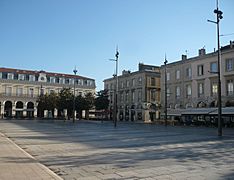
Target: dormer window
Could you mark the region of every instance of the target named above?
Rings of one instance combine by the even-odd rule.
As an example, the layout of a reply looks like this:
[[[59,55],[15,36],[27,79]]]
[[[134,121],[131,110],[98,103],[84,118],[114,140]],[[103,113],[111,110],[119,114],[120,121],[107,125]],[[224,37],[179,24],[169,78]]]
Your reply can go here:
[[[13,80],[14,78],[14,74],[13,73],[8,73],[7,78],[8,79]]]
[[[63,78],[59,78],[59,84],[64,84],[65,83],[65,79]]]
[[[29,75],[29,81],[35,81],[35,75]]]
[[[55,77],[50,77],[50,83],[55,83]]]
[[[25,75],[23,74],[19,74],[18,76],[18,80],[25,80]]]

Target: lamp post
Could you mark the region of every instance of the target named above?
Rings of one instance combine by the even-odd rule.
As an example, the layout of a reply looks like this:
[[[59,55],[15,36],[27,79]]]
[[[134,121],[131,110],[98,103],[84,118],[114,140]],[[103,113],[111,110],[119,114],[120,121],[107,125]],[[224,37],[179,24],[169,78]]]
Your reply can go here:
[[[116,86],[114,96],[114,127],[118,126],[117,125],[118,113],[118,102],[117,104],[118,98],[117,100],[118,96],[118,59],[119,55],[118,48],[116,48],[116,50],[115,59],[110,59],[108,60],[115,61],[116,63],[116,74],[113,76],[115,76],[115,80]]]
[[[73,71],[75,76],[74,79],[74,88],[73,101],[73,123],[75,123],[75,87],[76,79],[76,75],[77,71],[75,66],[75,69]]]
[[[220,19],[221,19],[224,17],[222,16],[223,12],[219,10],[218,5],[218,0],[216,0],[216,3],[217,7],[214,11],[214,13],[215,13],[217,17],[216,21],[207,20],[209,21],[207,22],[211,22],[216,24],[217,26],[217,38],[218,54],[218,68],[217,72],[218,76],[218,136],[222,136],[222,112],[221,95],[221,76],[220,67],[221,67],[220,63],[221,59],[220,42],[219,25]]]
[[[165,107],[164,111],[165,115],[165,126],[167,126],[167,64],[168,62],[166,58],[166,54],[165,57],[165,62],[164,60],[165,69]]]

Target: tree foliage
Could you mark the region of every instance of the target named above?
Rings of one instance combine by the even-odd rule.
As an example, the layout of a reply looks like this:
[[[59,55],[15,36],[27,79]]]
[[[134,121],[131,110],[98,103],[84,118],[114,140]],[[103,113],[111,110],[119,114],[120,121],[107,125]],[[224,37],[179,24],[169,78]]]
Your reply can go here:
[[[94,106],[95,104],[96,110],[107,110],[109,106],[108,91],[109,90],[102,90],[98,92],[97,93],[97,97],[95,99]]]

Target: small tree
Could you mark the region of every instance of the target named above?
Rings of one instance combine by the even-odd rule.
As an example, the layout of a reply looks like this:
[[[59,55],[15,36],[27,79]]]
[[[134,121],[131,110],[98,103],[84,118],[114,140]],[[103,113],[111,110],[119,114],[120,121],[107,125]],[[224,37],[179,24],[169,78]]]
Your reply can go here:
[[[72,115],[73,105],[73,97],[74,97],[72,93],[70,88],[65,88],[61,90],[58,95],[58,109],[60,110],[67,109],[68,118],[69,117],[73,116]]]
[[[94,104],[94,102],[95,98],[93,94],[89,92],[90,93],[85,94],[84,101],[84,107],[86,119],[89,119],[89,110],[93,108]]]
[[[102,110],[102,116],[108,114],[106,113],[107,111],[109,106],[108,91],[109,90],[102,90],[98,92],[97,93],[97,98],[96,96],[95,101],[94,103],[97,111],[98,110]]]

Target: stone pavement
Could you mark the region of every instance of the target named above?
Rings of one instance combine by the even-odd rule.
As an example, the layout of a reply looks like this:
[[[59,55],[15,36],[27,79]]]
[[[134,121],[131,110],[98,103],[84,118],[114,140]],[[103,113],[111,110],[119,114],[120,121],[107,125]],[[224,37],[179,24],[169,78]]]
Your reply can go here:
[[[31,179],[40,180],[44,179],[55,180],[59,180],[63,179],[61,178],[49,169],[43,165],[37,162],[37,160],[28,154],[13,142],[4,135],[4,134],[0,133],[0,180],[24,180]]]
[[[221,138],[217,137],[217,128],[195,127],[168,127],[152,124],[118,123],[117,128],[114,128],[112,123],[108,122],[101,123],[89,121],[90,122],[80,121],[75,123],[59,121],[13,120],[2,120],[0,123],[0,131],[35,158],[35,160],[49,168],[64,179],[95,180],[96,179],[162,179],[160,180],[169,179],[194,179],[198,180],[203,179],[234,179],[234,129],[224,129],[224,136]],[[25,170],[26,174],[33,179]],[[21,157],[17,155],[13,157]],[[3,145],[1,144],[1,150]]]

